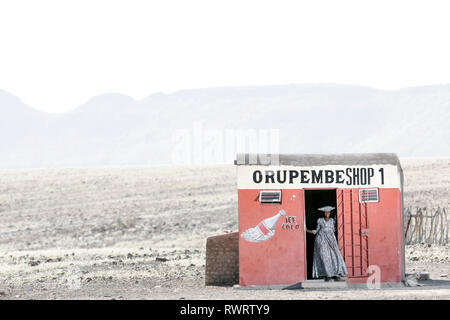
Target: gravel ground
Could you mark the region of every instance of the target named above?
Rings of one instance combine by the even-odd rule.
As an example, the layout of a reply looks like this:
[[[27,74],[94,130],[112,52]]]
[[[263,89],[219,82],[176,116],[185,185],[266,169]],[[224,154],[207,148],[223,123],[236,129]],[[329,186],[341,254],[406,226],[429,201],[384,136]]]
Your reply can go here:
[[[0,299],[319,299],[450,299],[450,247],[421,245],[407,246],[407,272],[429,271],[432,281],[422,287],[372,290],[244,290],[236,287],[204,287],[205,239],[209,236],[237,230],[237,204],[235,167],[225,166],[179,167],[166,166],[105,168],[10,170],[0,170]],[[404,166],[406,187],[404,200],[415,205],[448,204],[449,177],[450,159],[422,160],[408,159]],[[417,192],[424,176],[429,175],[429,182],[435,176],[443,177],[435,186],[428,183],[426,192]]]

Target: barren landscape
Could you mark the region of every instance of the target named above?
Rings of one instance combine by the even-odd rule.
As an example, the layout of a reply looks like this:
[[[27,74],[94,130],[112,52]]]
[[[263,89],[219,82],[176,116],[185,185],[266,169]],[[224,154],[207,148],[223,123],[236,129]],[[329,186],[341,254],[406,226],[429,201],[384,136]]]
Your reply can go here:
[[[355,289],[322,291],[306,290],[247,290],[229,287],[208,287],[204,286],[205,244],[207,237],[237,230],[237,201],[235,167],[231,165],[191,166],[166,166],[132,167],[0,170],[0,299],[348,299],[450,299],[450,246],[411,245],[406,248],[407,272],[429,271],[432,281],[421,287],[385,288],[379,290]],[[450,158],[401,159],[405,177],[405,207],[450,207]]]

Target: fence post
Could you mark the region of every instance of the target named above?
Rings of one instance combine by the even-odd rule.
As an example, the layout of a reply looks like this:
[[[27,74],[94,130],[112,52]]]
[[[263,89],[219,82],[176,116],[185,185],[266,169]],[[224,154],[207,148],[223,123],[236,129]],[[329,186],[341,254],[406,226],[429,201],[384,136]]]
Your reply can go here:
[[[415,213],[413,213],[411,208],[406,208],[405,213],[406,217],[405,222],[406,226],[404,235],[406,244],[411,244],[422,243],[442,245],[448,244],[448,239],[450,226],[450,222],[448,219],[446,207],[438,207],[435,209],[430,208],[430,210],[425,207],[423,208],[415,207]]]

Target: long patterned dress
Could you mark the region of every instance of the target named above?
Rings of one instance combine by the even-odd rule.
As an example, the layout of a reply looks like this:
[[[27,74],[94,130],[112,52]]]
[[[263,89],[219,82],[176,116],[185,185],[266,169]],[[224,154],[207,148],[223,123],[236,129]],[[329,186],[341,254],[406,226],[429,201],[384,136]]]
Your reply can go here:
[[[317,222],[317,229],[312,231],[315,235],[314,253],[312,274],[313,278],[341,276],[346,276],[348,272],[343,258],[339,250],[335,234],[335,220],[331,218],[327,221],[323,218],[319,218]]]

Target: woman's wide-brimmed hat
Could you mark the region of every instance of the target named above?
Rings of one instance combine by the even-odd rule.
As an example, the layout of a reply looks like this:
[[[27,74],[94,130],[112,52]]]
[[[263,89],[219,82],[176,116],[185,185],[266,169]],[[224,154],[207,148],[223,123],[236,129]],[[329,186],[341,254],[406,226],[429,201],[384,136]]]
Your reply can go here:
[[[325,212],[334,210],[335,208],[336,207],[329,206],[325,206],[318,209],[319,210]]]

